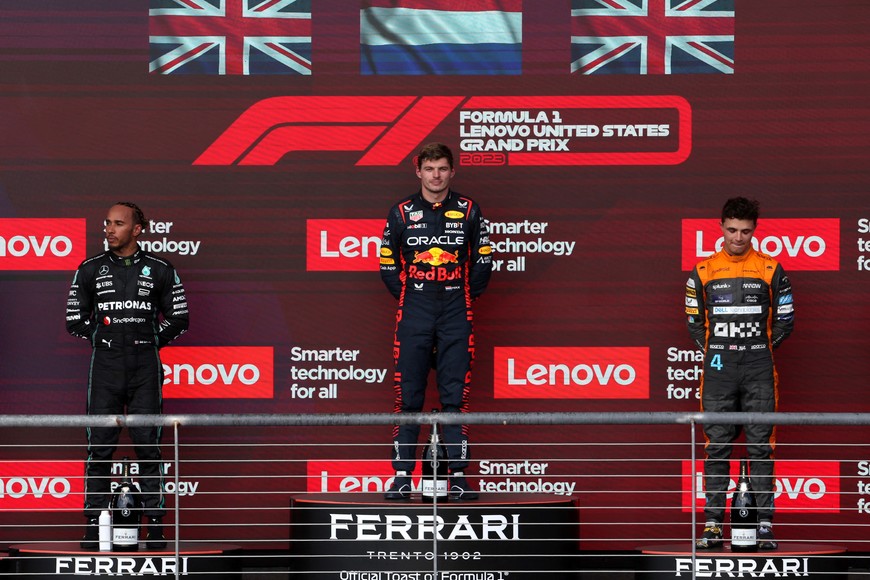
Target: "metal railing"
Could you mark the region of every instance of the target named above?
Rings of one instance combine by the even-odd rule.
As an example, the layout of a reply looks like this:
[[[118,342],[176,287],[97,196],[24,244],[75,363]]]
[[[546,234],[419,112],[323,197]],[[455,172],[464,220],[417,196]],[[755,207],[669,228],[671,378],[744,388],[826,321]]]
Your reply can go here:
[[[842,437],[832,438],[821,428],[819,445],[800,444],[792,448],[793,462],[806,461],[805,482],[817,476],[811,465],[825,459],[858,467],[870,446],[869,413],[562,413],[384,414],[136,415],[0,415],[0,429],[15,429],[18,441],[0,443],[0,461],[82,460],[83,445],[44,434],[85,427],[164,427],[163,453],[172,474],[165,483],[175,496],[170,508],[170,550],[175,560],[175,575],[197,575],[181,567],[185,544],[210,546],[218,541],[242,548],[225,556],[242,562],[239,574],[352,579],[344,563],[355,559],[345,554],[333,558],[333,569],[312,571],[298,565],[297,547],[323,540],[288,538],[292,512],[317,514],[324,506],[290,505],[287,500],[313,492],[337,493],[331,472],[317,488],[317,475],[306,470],[312,463],[361,465],[349,492],[383,493],[383,474],[366,472],[388,454],[388,436],[368,433],[362,442],[353,429],[385,427],[399,424],[484,426],[499,433],[473,445],[475,455],[469,475],[491,494],[538,491],[537,497],[575,499],[557,509],[581,512],[579,529],[603,532],[592,536],[583,531],[568,539],[579,547],[546,576],[585,577],[644,574],[636,549],[648,543],[681,542],[693,564],[681,576],[699,574],[695,544],[699,528],[696,509],[687,508],[684,498],[686,474],[672,468],[689,462],[690,500],[700,496],[695,467],[704,455],[697,426],[710,423],[838,427]],[[820,523],[806,525],[786,509],[780,528],[788,530],[780,542],[810,541],[843,547],[843,552],[819,557],[849,559],[842,575],[869,577],[866,545],[870,545],[870,524],[854,523],[844,525],[823,516]],[[25,491],[6,487],[0,494],[0,550],[34,539],[32,533],[45,531],[59,547],[81,530],[81,523],[67,523],[68,533],[59,534],[57,525],[42,522],[58,517],[57,513],[36,517],[33,527],[10,516],[27,519],[33,514],[3,508],[2,499]],[[410,564],[430,571],[439,579],[439,540],[449,544],[438,530],[418,534],[432,545],[433,558]],[[854,511],[861,514],[864,483],[847,471],[835,480],[856,483],[858,491],[835,490],[840,504],[856,499]],[[397,503],[391,535],[379,539],[407,538],[410,516],[398,514],[413,503]],[[578,427],[608,426],[614,429],[596,429],[584,440],[562,440],[543,426],[563,430]],[[666,426],[659,440],[634,436],[618,426]],[[190,492],[189,474],[212,489],[195,488],[204,500],[192,501],[181,491]],[[434,501],[429,525],[445,525],[438,512],[451,507]],[[536,547],[527,554],[498,553],[495,560],[535,556]],[[17,560],[14,550],[0,576],[12,574]],[[497,529],[491,516],[489,532],[495,540],[511,528]],[[29,443],[24,433],[41,430],[43,442]],[[68,509],[61,519],[74,522],[81,505]],[[819,492],[786,485],[785,495]],[[523,469],[513,480],[505,472],[480,472],[493,469]],[[549,522],[553,530],[574,530],[557,516],[558,522]],[[608,530],[622,526],[636,531],[611,534]],[[475,536],[476,526],[453,533]],[[373,517],[370,529],[385,525],[383,520]],[[527,570],[502,568],[501,572],[521,574]],[[444,560],[454,556],[461,561],[465,552],[449,553]],[[345,533],[342,519],[332,533]],[[536,538],[539,547],[556,538]],[[376,513],[393,511],[393,505],[377,508]],[[547,431],[548,436],[535,439],[536,432]],[[646,511],[658,520],[643,519]],[[842,452],[832,457],[832,446]],[[306,521],[302,526],[324,525]]]

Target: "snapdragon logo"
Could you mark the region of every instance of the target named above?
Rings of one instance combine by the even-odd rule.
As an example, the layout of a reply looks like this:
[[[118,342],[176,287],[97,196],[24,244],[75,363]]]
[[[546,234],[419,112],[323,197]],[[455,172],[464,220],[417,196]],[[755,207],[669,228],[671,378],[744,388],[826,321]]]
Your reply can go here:
[[[164,378],[164,398],[272,398],[274,391],[274,356],[272,347],[168,347],[161,350]]]
[[[19,219],[0,219],[0,270],[74,270],[85,257],[86,222],[84,218],[64,219]]]
[[[495,347],[494,352],[494,398],[518,398],[527,399],[542,398],[565,399],[649,399],[649,347]]]

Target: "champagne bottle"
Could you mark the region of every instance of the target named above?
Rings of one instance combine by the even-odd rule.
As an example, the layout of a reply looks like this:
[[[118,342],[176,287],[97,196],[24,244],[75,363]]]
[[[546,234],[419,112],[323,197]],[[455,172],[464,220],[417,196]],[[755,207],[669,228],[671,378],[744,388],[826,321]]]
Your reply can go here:
[[[750,484],[747,459],[743,458],[740,465],[740,474],[736,489],[732,497],[731,514],[731,549],[735,552],[757,552],[757,533],[758,519],[754,493]]]
[[[448,467],[446,450],[440,436],[437,423],[433,423],[428,441],[424,448],[422,458],[422,501],[430,503],[436,500],[445,503],[448,499]],[[437,413],[437,410],[433,409],[433,413]]]
[[[138,494],[129,475],[129,458],[124,456],[122,478],[112,500],[112,551],[138,551],[140,516],[140,504]]]

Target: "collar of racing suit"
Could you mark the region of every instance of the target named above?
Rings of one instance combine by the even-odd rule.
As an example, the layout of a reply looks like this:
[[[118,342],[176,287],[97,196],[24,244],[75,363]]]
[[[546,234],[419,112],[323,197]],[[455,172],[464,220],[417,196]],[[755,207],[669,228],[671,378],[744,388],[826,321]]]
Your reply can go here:
[[[110,250],[107,253],[113,264],[120,266],[130,266],[139,262],[142,257],[142,252],[138,245],[135,252],[129,256],[119,256]]]
[[[432,203],[425,199],[422,193],[422,190],[419,190],[417,196],[420,203],[424,206],[431,210],[436,210],[443,207],[447,206],[452,199],[454,194],[453,190],[448,190],[448,193],[444,200],[440,202]]]

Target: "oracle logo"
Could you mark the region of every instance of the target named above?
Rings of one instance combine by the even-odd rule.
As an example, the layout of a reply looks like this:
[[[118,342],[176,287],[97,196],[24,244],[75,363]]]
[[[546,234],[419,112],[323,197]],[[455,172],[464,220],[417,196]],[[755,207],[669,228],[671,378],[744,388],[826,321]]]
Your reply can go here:
[[[160,351],[164,376],[164,398],[204,398],[209,399],[272,398],[274,393],[274,356],[272,347],[166,347]]]
[[[830,270],[839,270],[840,246],[840,220],[836,218],[800,218],[796,219],[766,219],[760,220],[751,243],[755,249],[776,259],[786,271],[803,270],[825,271]],[[721,250],[724,241],[718,221],[714,219],[683,219],[682,224],[682,270],[689,271],[700,261]]]
[[[14,218],[0,220],[0,270],[73,270],[85,259],[86,222],[85,218],[57,219],[37,219]]]
[[[379,255],[382,233],[385,221],[381,219],[308,219],[306,227],[306,271],[377,271],[379,264]]]
[[[840,463],[835,461],[820,461],[814,462],[778,460],[776,466],[774,495],[777,509],[789,513],[840,513]],[[691,504],[692,476],[695,478],[696,493],[694,506],[701,511],[705,504],[703,468],[703,461],[696,462],[694,473],[690,473],[691,461],[682,461],[682,511],[689,512]],[[730,462],[730,480],[727,492],[729,496],[734,491],[739,474],[739,461],[735,459]]]
[[[392,483],[395,473],[389,460],[382,461],[308,461],[307,466],[307,493],[382,493],[387,490]],[[419,476],[413,476],[412,488],[417,491],[419,487]]]
[[[84,489],[83,477],[84,469],[82,461],[57,461],[41,462],[19,461],[1,461],[0,466],[0,511],[64,511],[81,508]]]
[[[570,399],[649,399],[649,347],[495,347],[494,352],[494,398],[524,399],[535,398]]]

